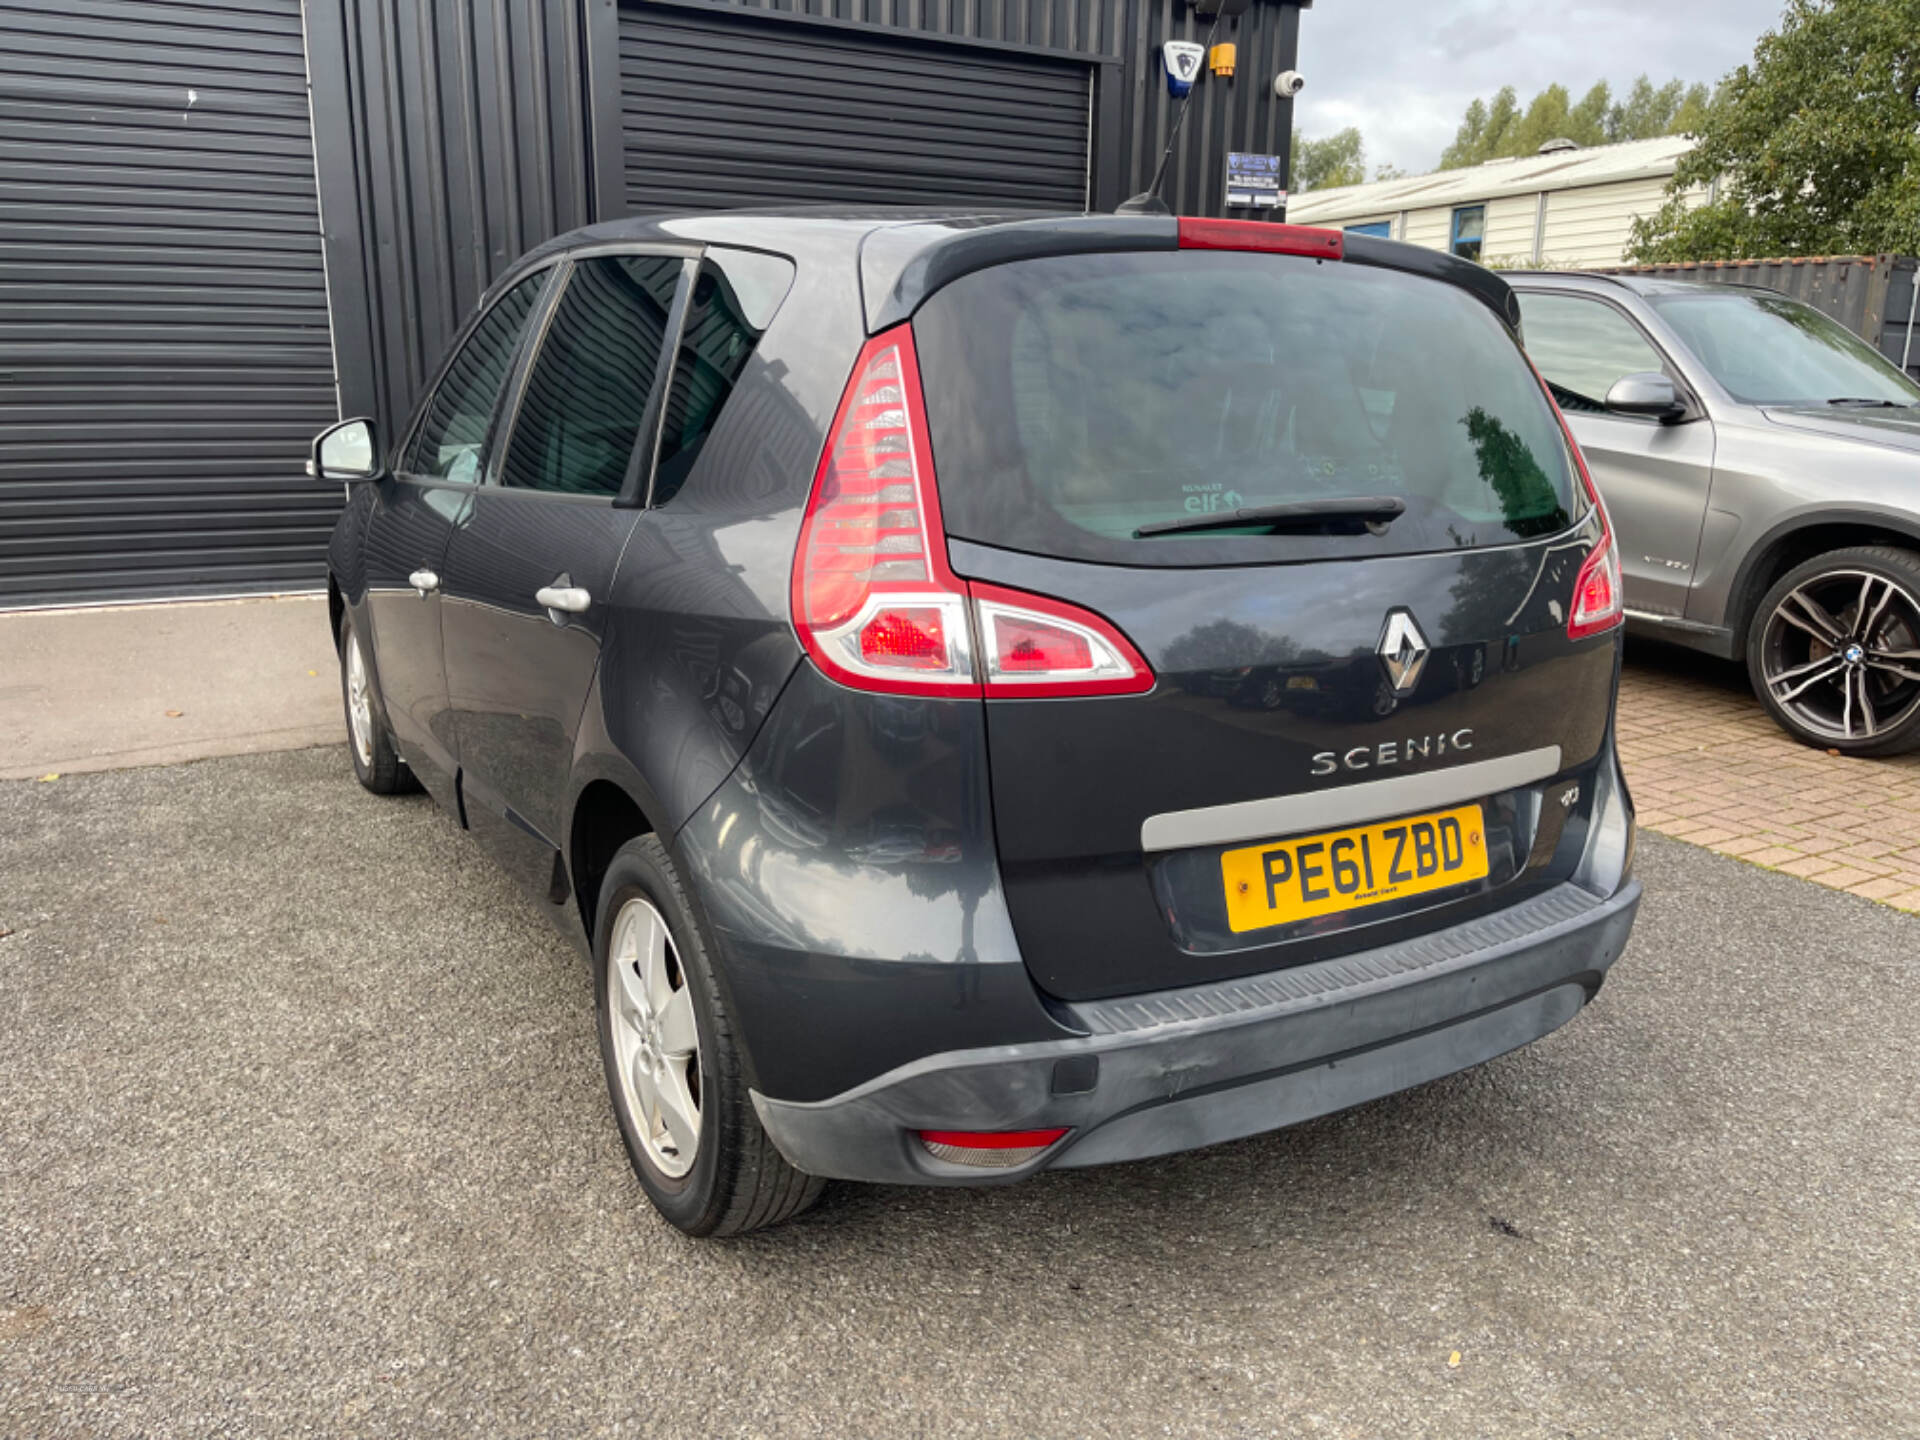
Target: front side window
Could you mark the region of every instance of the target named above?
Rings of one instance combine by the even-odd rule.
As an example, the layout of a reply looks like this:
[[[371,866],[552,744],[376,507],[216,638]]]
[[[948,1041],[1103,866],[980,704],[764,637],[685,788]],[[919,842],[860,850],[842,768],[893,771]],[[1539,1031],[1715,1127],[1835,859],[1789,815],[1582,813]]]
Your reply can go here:
[[[1547,399],[1511,335],[1481,301],[1451,285],[1389,269],[1260,254],[1189,251],[1065,256],[1000,265],[959,279],[933,295],[913,321],[940,498],[949,534],[1008,549],[1136,565],[1252,563],[1327,555],[1372,555],[1509,543],[1562,530],[1579,510],[1566,443]],[[1198,533],[1142,533],[1142,527],[1274,504],[1397,497],[1405,512],[1377,530],[1284,534],[1256,525]]]
[[[1485,214],[1484,205],[1458,208],[1453,211],[1450,250],[1454,255],[1477,262],[1481,257],[1484,234]]]
[[[635,449],[660,362],[670,307],[684,267],[679,256],[617,255],[578,261],[543,337],[520,402],[500,477],[504,485],[561,494],[610,497],[619,494]]]
[[[478,480],[481,454],[501,387],[507,378],[525,326],[548,276],[544,270],[522,280],[497,301],[484,316],[448,368],[425,413],[411,452],[402,469],[422,477],[471,484]]]
[[[1620,312],[1601,301],[1581,297],[1533,293],[1521,295],[1523,330],[1528,352],[1563,408],[1589,412],[1605,411],[1605,398],[1615,383],[1628,374],[1664,371],[1665,361],[1637,327]]]
[[[1649,297],[1649,303],[1721,385],[1737,400],[1748,404],[1906,406],[1920,403],[1920,388],[1850,330],[1810,307],[1780,295],[1746,292],[1711,294],[1677,292]]]

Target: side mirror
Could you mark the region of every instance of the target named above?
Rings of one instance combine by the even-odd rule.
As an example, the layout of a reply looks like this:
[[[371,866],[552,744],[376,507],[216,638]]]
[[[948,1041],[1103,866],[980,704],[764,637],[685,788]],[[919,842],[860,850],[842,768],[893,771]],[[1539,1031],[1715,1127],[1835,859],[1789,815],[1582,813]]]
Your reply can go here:
[[[375,421],[365,418],[357,418],[341,422],[320,433],[313,442],[312,452],[307,464],[307,473],[318,479],[349,482],[376,480],[384,474]]]
[[[1666,422],[1676,419],[1685,413],[1685,408],[1671,379],[1661,372],[1639,372],[1620,377],[1608,391],[1604,403],[1607,410],[1623,414],[1647,416]]]

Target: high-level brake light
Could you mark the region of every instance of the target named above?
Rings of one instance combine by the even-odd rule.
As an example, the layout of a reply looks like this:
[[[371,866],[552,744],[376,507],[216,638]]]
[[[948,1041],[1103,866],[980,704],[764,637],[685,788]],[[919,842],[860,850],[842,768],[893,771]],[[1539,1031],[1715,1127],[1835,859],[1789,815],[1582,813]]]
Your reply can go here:
[[[911,327],[904,324],[871,339],[862,351],[834,422],[802,525],[793,574],[791,599],[794,627],[808,653],[825,674],[852,688],[902,694],[1039,698],[1141,693],[1155,683],[1146,661],[1116,628],[1094,612],[1049,598],[959,578],[949,567]],[[977,664],[973,651],[976,633],[984,653]]]
[[[1344,233],[1338,230],[1251,220],[1186,217],[1178,220],[1178,242],[1181,249],[1244,250],[1305,256],[1311,258],[1338,261],[1344,258]]]

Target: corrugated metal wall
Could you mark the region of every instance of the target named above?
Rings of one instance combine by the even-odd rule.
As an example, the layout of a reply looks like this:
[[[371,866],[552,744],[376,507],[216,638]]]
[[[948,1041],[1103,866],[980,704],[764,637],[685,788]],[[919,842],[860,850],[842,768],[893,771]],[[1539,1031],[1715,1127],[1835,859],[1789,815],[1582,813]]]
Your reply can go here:
[[[1096,61],[1093,205],[1104,209],[1145,188],[1166,144],[1176,107],[1167,92],[1160,48],[1166,40],[1204,40],[1212,21],[1175,0],[797,0],[625,0],[622,11],[681,9],[723,14],[742,11],[765,17],[801,16],[859,27],[986,43],[1029,54]],[[1257,0],[1244,15],[1221,20],[1215,42],[1237,46],[1237,72],[1231,77],[1203,73],[1163,192],[1179,214],[1224,215],[1225,154],[1230,150],[1287,154],[1293,105],[1272,95],[1273,77],[1296,64],[1300,7]]]
[[[1088,203],[1091,68],[1083,62],[973,46],[920,42],[876,32],[646,4],[623,7],[619,33],[625,204],[630,213],[652,208],[725,208],[787,204],[937,204],[1080,209]]]
[[[190,6],[103,0],[0,0],[0,514],[0,604],[316,586],[338,497],[302,474],[309,437],[333,415],[333,375],[318,229],[298,0],[203,0]]]
[[[1024,50],[1047,49],[1118,55],[1119,39],[1129,0],[799,0],[715,0],[701,7],[724,12],[742,10],[778,15],[798,15],[921,34],[1006,43]]]
[[[1727,261],[1613,267],[1606,273],[1651,274],[1688,281],[1758,286],[1792,296],[1830,316],[1865,338],[1896,364],[1905,363],[1909,373],[1920,379],[1920,335],[1909,328],[1915,316],[1915,285],[1920,259],[1882,255]]]
[[[579,0],[472,0],[394,5],[388,0],[305,0],[321,190],[343,412],[375,415],[392,438],[453,336],[491,280],[528,248],[592,220],[583,12]]]
[[[1294,102],[1275,97],[1271,83],[1281,71],[1296,67],[1300,8],[1256,0],[1244,15],[1220,20],[1214,44],[1233,42],[1237,49],[1236,73],[1230,77],[1202,72],[1181,139],[1168,168],[1163,194],[1177,214],[1254,216],[1262,212],[1225,209],[1225,158],[1228,151],[1288,155]],[[1204,41],[1214,21],[1173,0],[1131,0],[1125,18],[1123,94],[1118,125],[1124,154],[1120,199],[1145,189],[1165,147],[1179,104],[1168,95],[1160,47],[1167,40]]]

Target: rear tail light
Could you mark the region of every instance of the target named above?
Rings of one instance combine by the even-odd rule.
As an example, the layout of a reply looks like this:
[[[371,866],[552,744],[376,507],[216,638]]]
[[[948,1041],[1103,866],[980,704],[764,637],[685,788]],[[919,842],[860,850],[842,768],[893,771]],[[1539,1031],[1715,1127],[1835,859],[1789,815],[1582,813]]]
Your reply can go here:
[[[1569,453],[1587,495],[1601,519],[1602,533],[1599,542],[1589,551],[1576,576],[1567,627],[1569,639],[1580,639],[1612,629],[1624,622],[1624,606],[1618,546],[1603,499],[1593,481],[1583,455],[1549,387],[1534,366],[1537,381],[1560,426]]]
[[[1141,693],[1153,687],[1152,669],[1118,630],[1097,614],[1059,601],[958,578],[949,567],[911,327],[904,324],[868,340],[841,403],[802,524],[790,598],[795,629],[806,651],[826,675],[855,689],[916,695],[1053,697]],[[986,654],[975,663],[976,634]]]
[[[1600,543],[1590,552],[1577,575],[1568,625],[1568,638],[1577,639],[1602,632],[1623,623],[1624,616],[1618,548],[1608,523]]]
[[[1178,242],[1181,249],[1209,249],[1255,251],[1296,255],[1325,260],[1342,260],[1344,256],[1344,233],[1338,230],[1249,220],[1193,218],[1178,220]]]
[[[1153,676],[1147,662],[1117,629],[1096,614],[1050,599],[971,581],[988,697],[1030,695],[1083,696],[1143,693],[1153,687]]]
[[[947,566],[938,508],[910,328],[905,324],[868,341],[843,397],[803,521],[792,583],[792,610],[796,630],[809,653],[826,674],[857,688],[912,694],[979,694],[970,647],[964,588]]]
[[[936,1158],[956,1164],[980,1168],[1011,1168],[1025,1163],[1041,1154],[1068,1133],[1066,1128],[999,1132],[919,1131],[919,1138],[928,1152]]]

